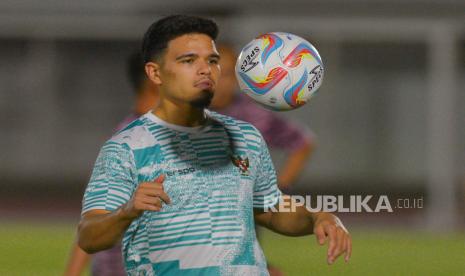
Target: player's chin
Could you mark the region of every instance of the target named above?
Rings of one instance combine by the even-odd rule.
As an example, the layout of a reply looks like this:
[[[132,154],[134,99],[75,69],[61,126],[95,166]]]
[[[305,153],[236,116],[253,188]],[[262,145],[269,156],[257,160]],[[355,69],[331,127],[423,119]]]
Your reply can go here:
[[[205,90],[201,90],[199,94],[196,98],[191,101],[191,105],[197,108],[207,108],[211,103],[213,98],[214,92],[212,89],[203,89]]]

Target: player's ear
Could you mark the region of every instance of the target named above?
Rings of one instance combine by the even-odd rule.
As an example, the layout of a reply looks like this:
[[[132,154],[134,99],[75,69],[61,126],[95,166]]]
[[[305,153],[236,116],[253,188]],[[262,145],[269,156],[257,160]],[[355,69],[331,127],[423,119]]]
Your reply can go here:
[[[162,83],[160,76],[160,66],[158,63],[154,62],[147,62],[145,65],[145,71],[147,75],[148,78],[157,85],[161,85]]]

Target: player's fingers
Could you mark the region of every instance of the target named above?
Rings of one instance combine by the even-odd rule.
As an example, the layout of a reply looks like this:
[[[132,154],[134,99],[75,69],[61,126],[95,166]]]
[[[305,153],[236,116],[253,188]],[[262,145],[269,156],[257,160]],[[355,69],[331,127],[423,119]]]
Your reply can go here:
[[[341,235],[339,246],[338,250],[339,249],[341,255],[344,251],[345,253],[346,247],[347,235],[341,228],[340,231],[340,237]]]
[[[151,204],[143,204],[142,206],[144,210],[153,211],[160,211],[161,209],[161,207]]]
[[[155,188],[158,189],[163,189],[163,183],[165,178],[166,177],[162,174],[152,181],[143,182],[139,185],[138,189],[151,190]]]
[[[149,196],[155,197],[156,196],[160,196],[158,195],[162,192],[164,192],[162,187],[160,186],[156,186],[152,184],[149,186],[145,185],[140,187],[139,192],[144,195]]]
[[[147,204],[159,207],[160,209],[162,206],[162,202],[160,198],[158,197],[145,196],[141,198],[141,203],[143,204]]]
[[[347,245],[345,256],[345,262],[348,262],[350,259],[352,251],[352,243],[350,235],[348,235],[347,239],[347,243],[346,247]]]
[[[314,229],[314,233],[316,237],[317,241],[320,245],[324,245],[326,239],[326,235],[324,231],[324,228],[320,226],[319,226]]]
[[[341,244],[340,244],[338,252],[336,257],[334,258],[337,258],[343,254],[346,250],[347,239],[345,234],[344,234],[341,239]]]
[[[340,230],[341,229],[336,229],[335,232],[335,242],[334,246],[328,253],[328,263],[331,264],[332,264],[341,253],[341,246],[343,242],[343,238],[344,238]]]
[[[345,251],[346,247],[346,234],[340,227],[337,231],[337,245],[332,257],[333,262]]]
[[[329,264],[332,264],[332,257],[335,249],[337,245],[337,241],[336,232],[335,226],[331,225],[330,225],[326,227],[326,231],[325,232],[327,233],[329,241],[329,244],[327,258]]]
[[[164,191],[160,191],[158,194],[158,196],[161,200],[167,204],[170,204],[171,203],[171,199],[170,198]]]
[[[151,182],[159,183],[163,183],[165,179],[165,175],[163,174],[160,175],[155,179]]]
[[[145,185],[141,187],[140,187],[138,192],[141,196],[156,197],[160,198],[163,201],[167,204],[170,204],[171,202],[170,198],[169,197],[163,189],[159,187],[157,187],[152,184],[153,185]]]

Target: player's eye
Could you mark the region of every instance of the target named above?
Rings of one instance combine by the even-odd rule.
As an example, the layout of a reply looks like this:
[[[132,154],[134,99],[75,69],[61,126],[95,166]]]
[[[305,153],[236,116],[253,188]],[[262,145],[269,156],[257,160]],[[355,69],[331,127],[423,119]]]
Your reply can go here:
[[[191,64],[195,61],[194,60],[193,58],[187,58],[189,59],[184,59],[181,61],[182,63]]]
[[[219,62],[220,61],[216,58],[213,58],[209,60],[209,63],[212,64],[218,64]]]

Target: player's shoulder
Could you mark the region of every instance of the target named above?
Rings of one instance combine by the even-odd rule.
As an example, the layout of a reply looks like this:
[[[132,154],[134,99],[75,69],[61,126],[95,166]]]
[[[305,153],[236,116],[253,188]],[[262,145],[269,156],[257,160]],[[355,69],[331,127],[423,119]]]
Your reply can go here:
[[[227,130],[232,131],[238,131],[243,135],[250,138],[255,139],[262,139],[262,136],[259,130],[249,122],[243,121],[227,115],[222,114],[209,110],[208,111],[207,115],[212,119],[218,123],[223,125]]]
[[[120,145],[129,149],[133,150],[143,148],[149,146],[155,142],[153,137],[148,129],[148,119],[144,116],[139,117],[117,132],[108,140],[107,139],[106,145]]]

